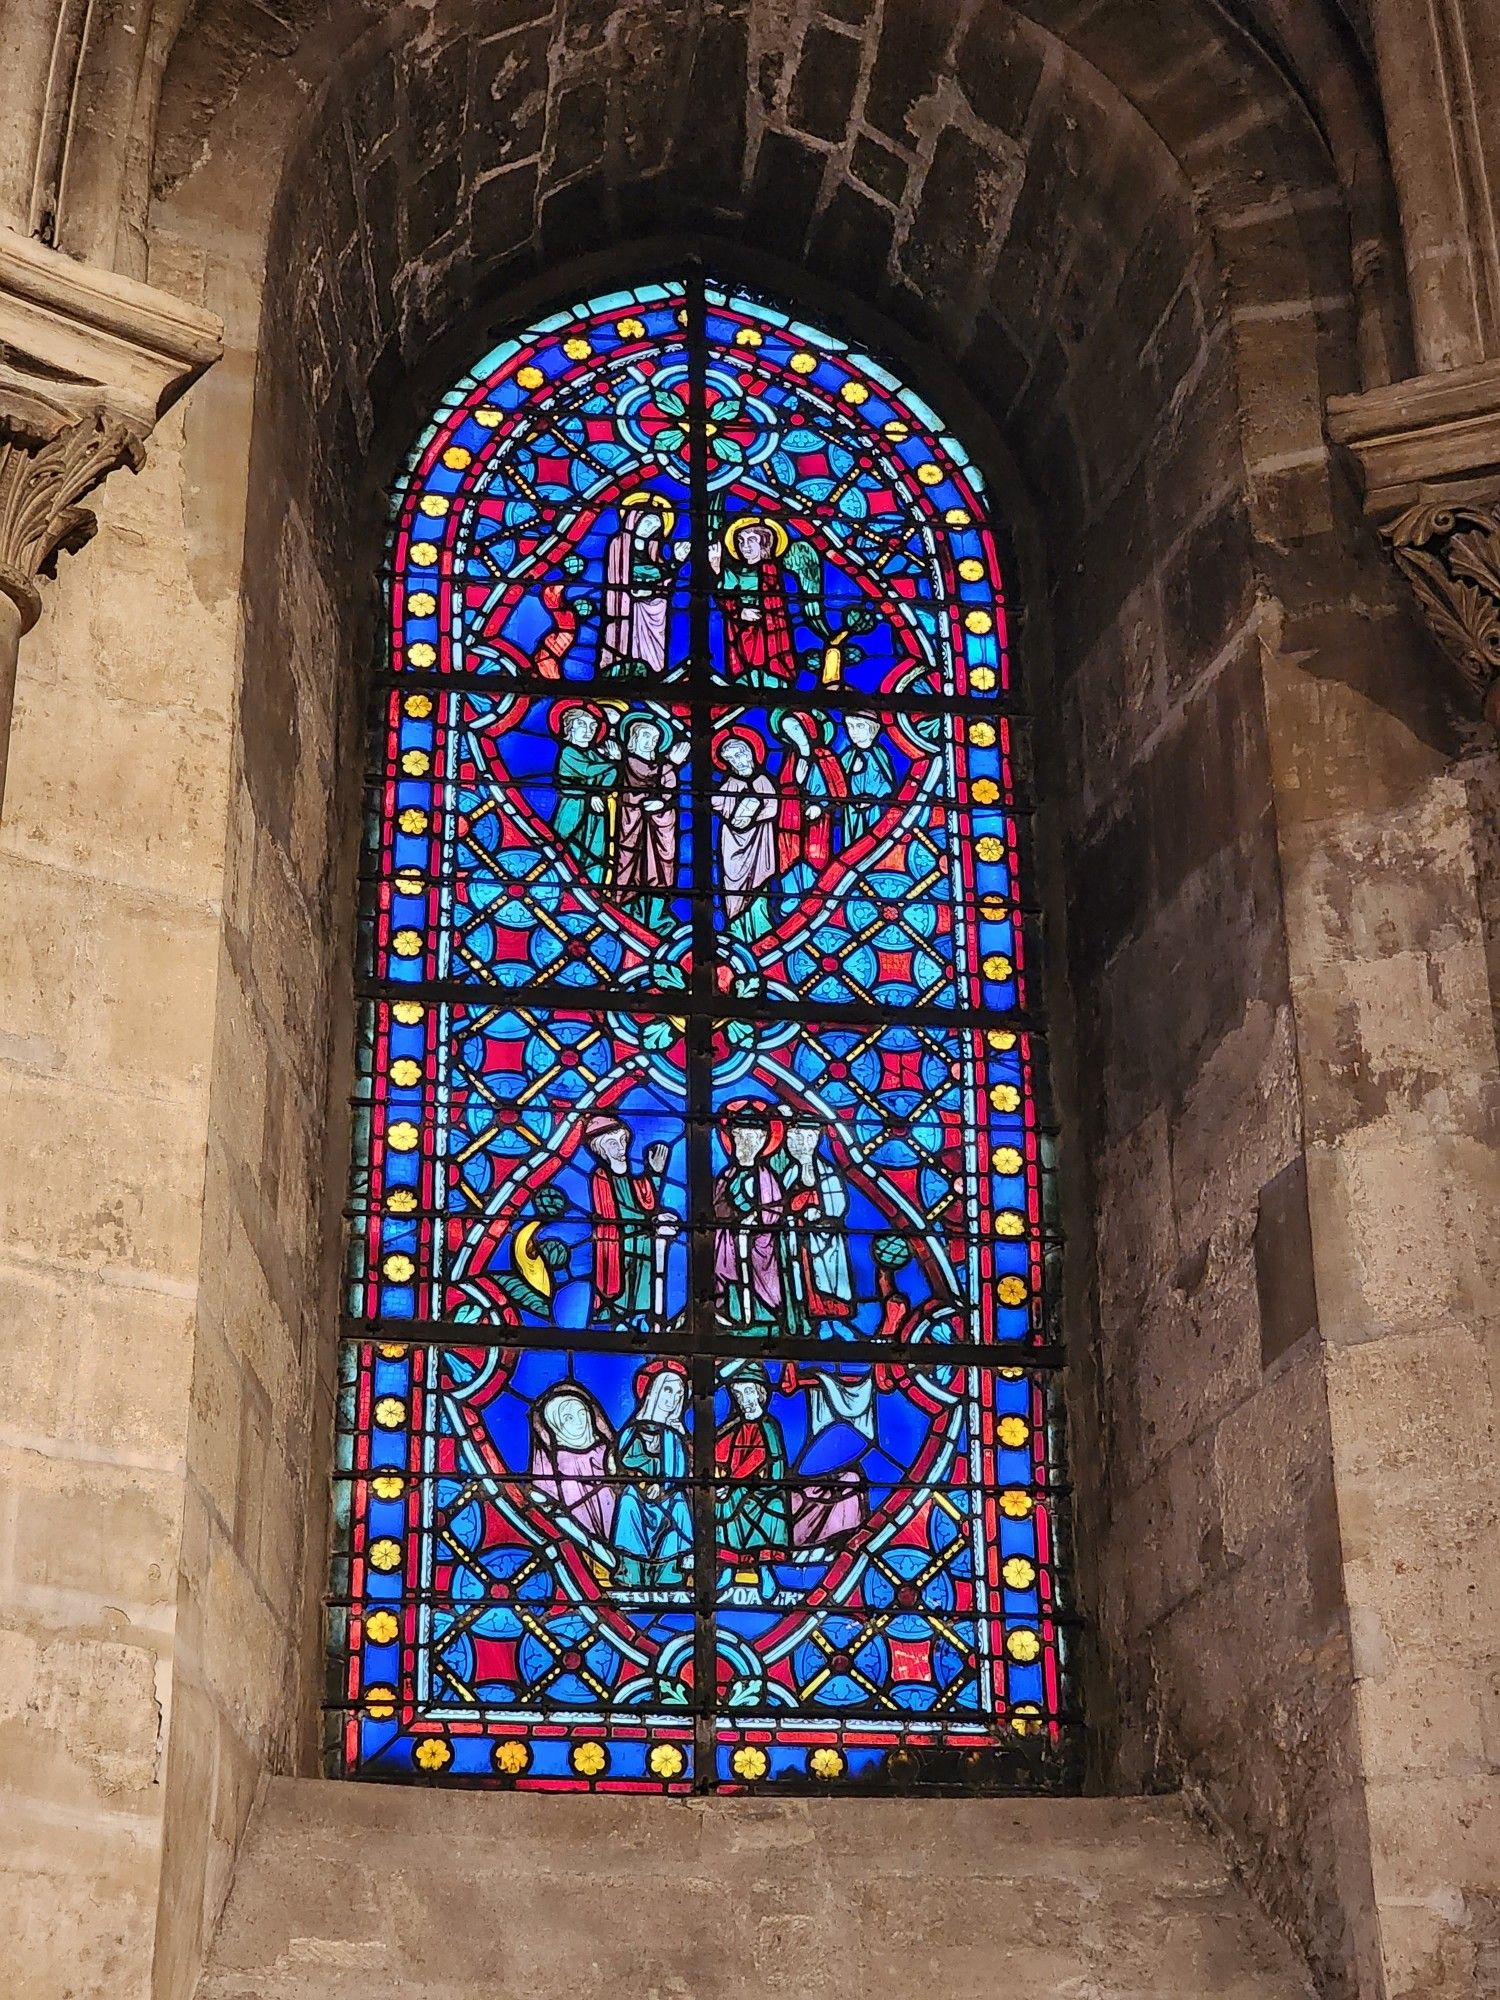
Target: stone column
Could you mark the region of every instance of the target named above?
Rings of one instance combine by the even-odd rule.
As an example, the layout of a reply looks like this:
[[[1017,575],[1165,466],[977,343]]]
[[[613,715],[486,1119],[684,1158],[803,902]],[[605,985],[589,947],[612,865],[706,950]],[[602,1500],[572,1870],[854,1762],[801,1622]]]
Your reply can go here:
[[[1489,722],[1500,726],[1500,362],[1418,378],[1329,403],[1329,432],[1353,460],[1364,491],[1367,510],[1412,591],[1425,621],[1476,706]]]
[[[105,477],[120,466],[140,469],[146,439],[161,414],[221,352],[220,328],[213,316],[113,273],[90,270],[11,229],[0,228],[0,806],[1,810],[20,641],[41,613],[40,581],[63,552],[80,548],[94,531],[94,516],[82,502]]]
[[[1500,351],[1500,19],[1491,0],[1372,0],[1370,12],[1393,170],[1401,209],[1418,365],[1431,372],[1470,366]]]

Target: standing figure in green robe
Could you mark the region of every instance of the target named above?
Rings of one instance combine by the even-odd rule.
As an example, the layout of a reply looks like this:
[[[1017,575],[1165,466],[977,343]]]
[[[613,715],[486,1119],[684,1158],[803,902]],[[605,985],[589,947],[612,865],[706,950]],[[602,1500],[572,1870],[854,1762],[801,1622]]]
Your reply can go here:
[[[611,794],[618,782],[620,747],[614,740],[600,741],[604,728],[604,714],[591,703],[577,703],[558,710],[553,718],[561,738],[556,767],[557,801],[551,824],[561,846],[572,856],[585,878],[601,886],[608,881],[614,815]]]
[[[596,1113],[585,1123],[582,1142],[595,1163],[589,1181],[593,1236],[591,1322],[613,1331],[644,1331],[664,1323],[667,1264],[671,1245],[680,1227],[680,1216],[663,1205],[661,1196],[671,1151],[662,1140],[646,1146],[642,1173],[631,1168],[631,1130],[619,1117]]]
[[[774,1585],[763,1563],[789,1547],[791,1541],[786,1452],[779,1424],[768,1414],[770,1383],[760,1363],[730,1363],[725,1368],[734,1413],[715,1435],[715,1511],[720,1558],[733,1568],[732,1584],[739,1588],[754,1587],[762,1596]]]

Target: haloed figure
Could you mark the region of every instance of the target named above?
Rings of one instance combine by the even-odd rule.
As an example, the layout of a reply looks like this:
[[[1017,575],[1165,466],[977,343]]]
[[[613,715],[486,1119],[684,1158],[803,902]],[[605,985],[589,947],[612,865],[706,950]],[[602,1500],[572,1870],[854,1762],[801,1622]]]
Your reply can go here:
[[[788,553],[789,537],[780,522],[757,516],[745,516],[729,524],[721,540],[711,544],[708,557],[718,579],[724,641],[723,675],[729,682],[766,687],[787,686],[796,682],[798,672],[787,587],[781,558]]]
[[[669,542],[674,519],[673,510],[642,492],[628,495],[620,502],[620,526],[610,538],[606,554],[606,583],[598,671],[601,678],[658,679],[666,672],[671,597],[677,565],[687,557],[691,544]]]
[[[670,894],[677,880],[679,768],[691,749],[687,741],[672,742],[673,730],[665,718],[649,714],[631,714],[622,723],[623,752],[619,785],[619,810],[614,883],[618,899],[646,929],[662,936],[671,920]]]
[[[618,1556],[617,1583],[626,1590],[681,1586],[686,1580],[693,1533],[686,1489],[689,1461],[683,1420],[687,1402],[687,1376],[682,1362],[656,1359],[644,1365],[635,1376],[636,1409],[619,1436],[618,1459],[621,1472],[631,1479],[620,1499],[613,1532]]]
[[[724,775],[715,795],[715,809],[719,817],[719,858],[721,895],[730,933],[750,944],[771,930],[769,887],[777,872],[776,828],[779,810],[776,788],[763,766],[764,746],[750,731],[731,730],[720,740],[716,755]]]

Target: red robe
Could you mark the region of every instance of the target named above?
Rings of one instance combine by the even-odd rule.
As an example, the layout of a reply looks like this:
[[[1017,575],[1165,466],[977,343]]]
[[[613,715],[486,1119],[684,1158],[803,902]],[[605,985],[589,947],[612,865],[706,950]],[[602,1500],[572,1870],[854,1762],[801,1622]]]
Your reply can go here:
[[[758,566],[756,593],[725,592],[722,598],[726,655],[725,671],[727,679],[761,684],[794,684],[798,673],[786,588],[780,564],[768,559]],[[742,617],[744,608],[758,606],[760,618],[748,621]]]
[[[783,873],[802,861],[816,874],[824,868],[831,857],[835,816],[834,804],[847,798],[847,787],[842,768],[834,751],[820,744],[811,751],[809,761],[821,784],[805,793],[796,789],[791,775],[796,759],[788,755],[778,780],[782,793],[778,827],[778,860]],[[808,817],[807,806],[815,801],[824,807],[818,818]]]
[[[593,1241],[593,1282],[599,1300],[618,1301],[626,1289],[624,1265],[624,1237],[616,1191],[617,1176],[601,1165],[591,1173],[590,1192],[594,1218]],[[656,1185],[647,1175],[628,1175],[632,1197],[643,1213],[653,1215],[658,1207]],[[627,1300],[627,1309],[644,1309],[641,1300]],[[635,1273],[635,1289],[639,1289],[641,1273]]]
[[[770,1455],[767,1448],[763,1424],[757,1420],[743,1419],[716,1434],[714,1449],[715,1466],[720,1475],[736,1480],[748,1479],[760,1472],[769,1463]]]

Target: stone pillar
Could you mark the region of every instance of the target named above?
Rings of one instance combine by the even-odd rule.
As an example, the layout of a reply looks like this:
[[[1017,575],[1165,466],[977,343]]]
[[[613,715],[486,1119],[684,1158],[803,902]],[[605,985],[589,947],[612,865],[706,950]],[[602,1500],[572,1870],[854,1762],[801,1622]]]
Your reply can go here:
[[[1329,433],[1351,456],[1364,490],[1366,507],[1440,648],[1455,668],[1473,703],[1490,723],[1500,725],[1500,362],[1397,383],[1357,396],[1332,399],[1329,408]]]
[[[21,636],[24,629],[23,615],[20,604],[8,593],[0,590],[0,804],[3,804],[5,768],[14,698],[15,682]]]
[[[147,2000],[163,1878],[167,1745],[179,1726],[179,1581],[206,1154],[206,1101],[218,956],[232,656],[203,609],[206,544],[238,575],[240,542],[203,500],[203,474],[183,470],[186,419],[243,473],[244,452],[210,410],[218,369],[180,415],[160,413],[218,353],[218,320],[155,290],[102,274],[0,228],[0,655],[13,714],[0,845],[0,1312],[8,1376],[0,1427],[0,1844],[0,1994]],[[49,582],[52,560],[91,535],[99,502],[99,540]],[[138,479],[108,479],[117,465],[141,466]],[[192,520],[197,544],[171,528]]]
[[[1491,0],[1372,0],[1371,18],[1393,170],[1402,214],[1418,365],[1433,372],[1471,366],[1500,351],[1500,19]]]
[[[94,517],[82,502],[107,475],[120,466],[141,467],[145,439],[161,414],[220,353],[220,330],[213,316],[111,273],[92,271],[10,229],[0,229],[0,607],[0,805],[1,809],[20,643],[41,612],[40,581],[62,552],[78,549],[94,531]]]

